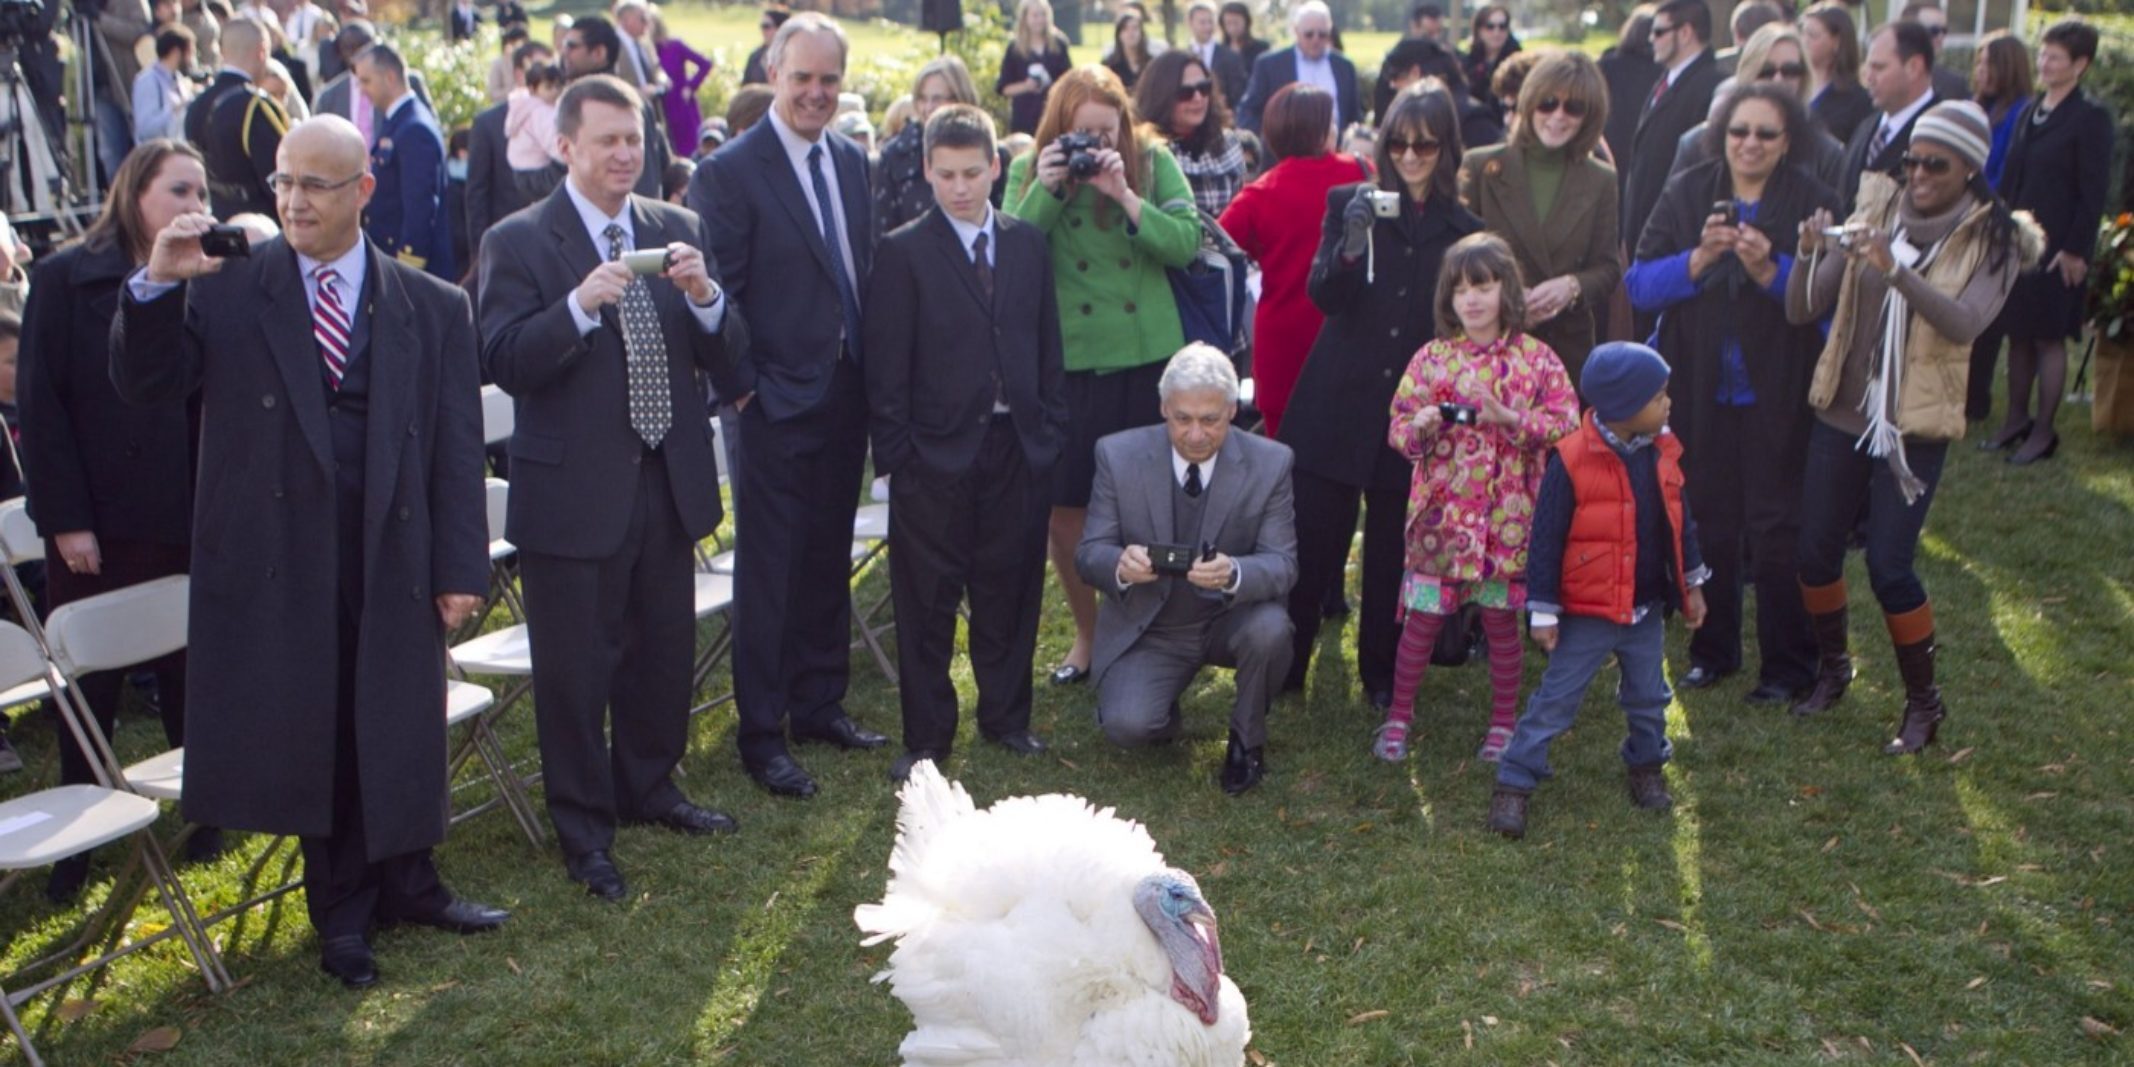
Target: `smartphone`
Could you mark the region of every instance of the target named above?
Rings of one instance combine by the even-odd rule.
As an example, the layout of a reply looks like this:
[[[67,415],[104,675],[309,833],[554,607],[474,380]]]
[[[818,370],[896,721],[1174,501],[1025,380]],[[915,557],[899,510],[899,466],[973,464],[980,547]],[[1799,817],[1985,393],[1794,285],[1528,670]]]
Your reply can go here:
[[[1397,218],[1400,213],[1400,193],[1394,191],[1374,190],[1371,195],[1374,214],[1380,218]]]
[[[1739,209],[1737,204],[1730,199],[1714,201],[1710,214],[1722,216],[1724,225],[1733,226],[1739,226]]]
[[[215,258],[237,258],[248,257],[250,253],[248,232],[241,227],[232,225],[215,225],[202,233],[199,242],[203,254]]]
[[[620,259],[632,273],[638,275],[660,275],[669,267],[671,257],[668,249],[661,247],[627,252]]]

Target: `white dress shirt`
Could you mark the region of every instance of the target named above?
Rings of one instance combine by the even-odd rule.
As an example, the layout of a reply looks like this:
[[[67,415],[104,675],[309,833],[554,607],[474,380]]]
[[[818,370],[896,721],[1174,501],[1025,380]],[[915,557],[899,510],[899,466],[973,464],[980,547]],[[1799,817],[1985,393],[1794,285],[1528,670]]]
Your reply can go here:
[[[1334,97],[1337,102],[1337,112],[1340,95],[1331,61],[1331,50],[1317,60],[1308,59],[1300,49],[1295,53],[1298,81],[1318,86]]]
[[[1897,133],[1904,129],[1905,125],[1926,108],[1934,96],[1931,87],[1895,115],[1883,115],[1876,134],[1886,142],[1893,142]]]
[[[844,260],[847,275],[855,289],[855,301],[862,296],[858,291],[858,274],[851,244],[850,221],[843,217],[841,192],[835,158],[829,147],[827,134],[819,135],[817,140],[808,140],[790,128],[774,106],[766,115],[787,154],[804,197],[814,214],[819,231],[826,212],[832,220],[834,231],[839,237],[838,247],[833,251]],[[808,159],[809,151],[820,143],[823,147],[822,171],[832,203],[827,205],[816,202],[813,178]]]
[[[622,249],[626,253],[636,248],[630,201],[627,197],[619,214],[610,217],[586,197],[567,176],[562,183],[571,202],[577,211],[597,253],[605,260],[609,243],[604,231],[612,224],[622,229]],[[725,308],[722,291],[715,284],[711,302],[700,306],[692,300],[684,300],[699,325],[708,333],[716,334],[722,325]],[[597,315],[586,312],[572,294],[564,299],[582,337],[600,327],[601,321]]]

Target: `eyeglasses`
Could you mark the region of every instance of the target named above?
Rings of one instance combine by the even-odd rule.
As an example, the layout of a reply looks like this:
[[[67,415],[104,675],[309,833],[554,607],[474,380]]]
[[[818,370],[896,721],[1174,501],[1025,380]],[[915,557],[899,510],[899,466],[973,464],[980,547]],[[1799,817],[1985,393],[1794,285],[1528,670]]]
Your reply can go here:
[[[1541,115],[1553,114],[1560,109],[1570,116],[1576,118],[1583,118],[1587,111],[1587,104],[1581,99],[1564,99],[1554,96],[1548,96],[1540,100],[1535,107],[1536,114]]]
[[[276,195],[286,195],[294,189],[300,189],[308,196],[317,196],[344,188],[360,180],[365,175],[361,173],[337,181],[311,176],[296,176],[278,172],[267,176],[266,183]]]
[[[1480,28],[1486,31],[1503,31],[1509,28],[1509,21],[1492,21],[1483,23]]]
[[[1437,155],[1441,148],[1439,140],[1411,140],[1395,138],[1388,138],[1383,143],[1390,159],[1413,153],[1417,158],[1427,158]]]
[[[1919,155],[1907,153],[1900,157],[1900,164],[1905,171],[1922,170],[1931,175],[1940,176],[1948,173],[1956,166],[1956,161],[1947,157]]]
[[[1333,31],[1324,29],[1304,29],[1297,32],[1297,37],[1301,39],[1330,39]]]
[[[1785,131],[1768,127],[1751,127],[1744,124],[1727,128],[1727,135],[1734,140],[1746,140],[1753,135],[1756,140],[1763,143],[1772,143],[1785,136]]]
[[[1207,81],[1188,84],[1182,83],[1176,91],[1176,102],[1183,103],[1189,102],[1197,98],[1209,96],[1212,92],[1212,83]]]
[[[1925,27],[1926,31],[1931,37],[1938,38],[1945,37],[1948,31],[1946,26],[1936,26],[1930,25]]]
[[[1804,64],[1795,62],[1767,65],[1762,69],[1758,76],[1758,80],[1772,80],[1781,78],[1800,79],[1805,77],[1807,69]]]
[[[1679,27],[1676,25],[1662,25],[1656,22],[1651,26],[1650,37],[1653,39],[1658,39],[1672,33]]]

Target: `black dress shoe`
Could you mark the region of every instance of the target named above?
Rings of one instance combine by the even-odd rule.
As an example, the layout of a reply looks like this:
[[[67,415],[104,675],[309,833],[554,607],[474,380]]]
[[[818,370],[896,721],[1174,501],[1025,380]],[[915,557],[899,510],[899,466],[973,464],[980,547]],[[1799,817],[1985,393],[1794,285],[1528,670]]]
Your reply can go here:
[[[1347,619],[1352,613],[1352,606],[1345,596],[1330,596],[1322,602],[1321,611],[1321,618],[1328,620]]]
[[[1745,701],[1751,704],[1790,704],[1805,694],[1805,689],[1795,687],[1772,681],[1762,681],[1744,697]]]
[[[184,858],[187,863],[207,863],[219,858],[226,848],[223,832],[217,827],[199,826],[187,839],[184,848]]]
[[[566,870],[571,879],[584,885],[590,894],[608,902],[619,902],[626,896],[627,890],[623,877],[606,850],[594,850],[566,860]]]
[[[1014,754],[1021,756],[1031,756],[1041,754],[1047,750],[1045,742],[1026,729],[1009,732],[988,740]]]
[[[738,830],[738,823],[733,817],[723,812],[702,807],[684,800],[665,813],[649,818],[631,821],[641,824],[657,825],[688,834],[703,835],[732,833]]]
[[[805,743],[809,742],[825,744],[848,750],[876,749],[885,746],[889,740],[886,736],[860,726],[847,715],[840,714],[821,727],[805,731],[795,729],[792,733],[794,741]]]
[[[375,985],[379,978],[372,952],[362,936],[344,935],[325,939],[321,944],[321,969],[340,980],[345,987],[352,989],[364,989]]]
[[[938,765],[946,757],[946,753],[931,749],[915,749],[906,751],[896,759],[889,772],[889,781],[900,784],[906,782],[915,766],[922,761],[932,761]]]
[[[485,933],[500,928],[509,917],[509,911],[455,897],[441,909],[426,915],[396,915],[384,920],[386,925],[403,924],[426,926],[462,935]]]
[[[747,772],[757,784],[774,795],[804,798],[815,796],[818,787],[813,778],[789,755],[777,755],[759,767],[750,767]]]
[[[58,905],[70,905],[76,900],[85,884],[89,871],[91,855],[85,852],[56,862],[49,876],[45,890],[46,897],[52,903]]]
[[[1047,678],[1051,686],[1067,686],[1081,683],[1087,680],[1089,673],[1088,668],[1069,664],[1062,664],[1054,669]]]
[[[1220,786],[1226,794],[1234,796],[1244,793],[1260,783],[1265,774],[1264,749],[1259,747],[1248,749],[1242,746],[1235,734],[1230,737],[1225,763],[1220,774]]]
[[[1677,688],[1685,690],[1695,690],[1709,688],[1731,673],[1730,671],[1721,671],[1700,665],[1693,665],[1687,673],[1677,684]]]

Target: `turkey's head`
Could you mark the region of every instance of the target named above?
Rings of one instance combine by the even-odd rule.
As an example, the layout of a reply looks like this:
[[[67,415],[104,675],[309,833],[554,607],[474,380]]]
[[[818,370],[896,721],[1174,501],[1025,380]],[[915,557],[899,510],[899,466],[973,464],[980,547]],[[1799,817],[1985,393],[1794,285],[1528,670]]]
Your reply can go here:
[[[1223,965],[1216,918],[1190,874],[1172,868],[1145,878],[1135,888],[1134,907],[1168,957],[1172,971],[1171,996],[1209,1026],[1217,1023]]]

